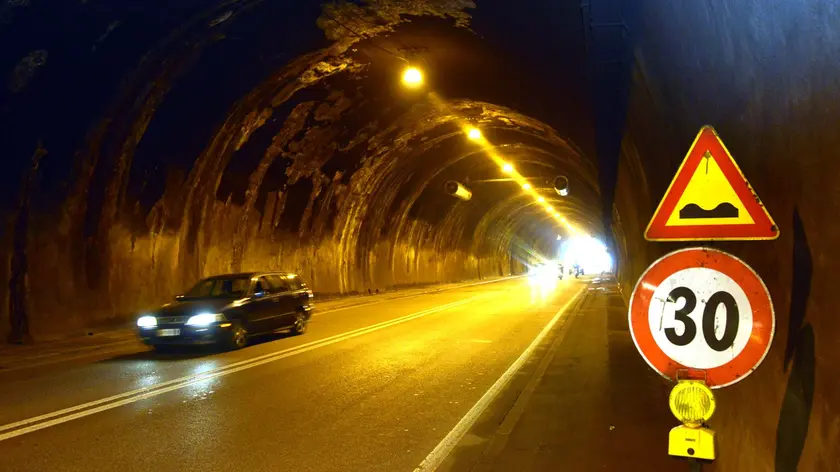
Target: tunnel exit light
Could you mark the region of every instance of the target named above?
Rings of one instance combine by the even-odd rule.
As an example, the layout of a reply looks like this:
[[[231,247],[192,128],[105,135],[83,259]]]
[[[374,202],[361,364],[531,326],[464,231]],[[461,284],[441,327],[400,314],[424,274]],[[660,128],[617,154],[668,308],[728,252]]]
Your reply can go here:
[[[605,245],[597,239],[590,236],[584,236],[567,239],[563,242],[561,248],[561,259],[568,268],[578,264],[587,274],[594,274],[611,271],[613,263],[612,258],[609,254]]]

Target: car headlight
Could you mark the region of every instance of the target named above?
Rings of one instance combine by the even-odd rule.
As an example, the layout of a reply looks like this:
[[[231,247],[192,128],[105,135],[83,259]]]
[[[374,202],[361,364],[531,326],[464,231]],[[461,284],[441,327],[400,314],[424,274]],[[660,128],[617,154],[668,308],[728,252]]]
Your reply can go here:
[[[157,326],[157,321],[156,317],[148,315],[140,317],[137,321],[137,326],[141,328],[151,328]]]
[[[225,316],[221,314],[202,313],[190,317],[186,323],[186,325],[195,326],[207,326],[215,322],[222,322],[227,320]]]

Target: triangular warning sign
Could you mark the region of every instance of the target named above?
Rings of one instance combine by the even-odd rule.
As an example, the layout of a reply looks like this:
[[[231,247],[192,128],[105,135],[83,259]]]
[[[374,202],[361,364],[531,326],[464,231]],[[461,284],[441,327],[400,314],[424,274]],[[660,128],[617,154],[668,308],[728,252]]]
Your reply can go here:
[[[650,241],[738,240],[771,240],[779,237],[778,228],[715,131],[711,126],[704,126],[698,134],[647,227],[645,238]]]

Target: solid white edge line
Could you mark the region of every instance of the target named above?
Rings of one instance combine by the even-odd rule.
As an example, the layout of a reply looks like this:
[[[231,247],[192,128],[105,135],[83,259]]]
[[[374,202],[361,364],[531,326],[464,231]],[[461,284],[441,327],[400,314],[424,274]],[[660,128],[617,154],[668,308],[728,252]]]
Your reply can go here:
[[[106,353],[110,354],[121,351],[114,346],[139,343],[134,332],[130,339],[82,348],[75,351],[70,351],[70,356],[61,358],[58,362],[48,361],[8,368],[3,368],[2,374],[41,367],[67,361],[98,356]],[[495,279],[469,283],[448,288],[429,291],[401,296],[396,298],[375,300],[347,306],[340,306],[336,308],[321,311],[316,308],[312,315],[313,317],[352,309],[368,307],[388,302],[420,297],[426,295],[432,295],[458,289],[512,280],[524,277],[523,276],[508,276]],[[27,357],[27,360],[38,358],[53,357],[63,354],[60,352],[53,352],[44,355]],[[0,425],[0,431],[6,430],[11,425]]]
[[[437,469],[496,397],[529,358],[570,306],[586,288],[585,285],[561,308],[525,350],[497,380],[443,439],[427,456],[413,472],[432,472]]]
[[[439,289],[413,294],[406,295],[389,299],[382,299],[346,306],[340,306],[336,308],[322,311],[317,311],[317,300],[316,303],[316,309],[311,316],[317,316],[357,308],[361,308],[379,304],[391,301],[403,300],[428,295],[432,295],[449,291],[481,285],[501,282],[521,278],[525,276],[518,275],[516,276],[508,276],[490,280],[475,282],[444,289]]]
[[[148,387],[137,389],[45,414],[0,426],[0,431],[14,430],[0,435],[0,441],[109,409],[181,388],[199,382],[260,365],[365,334],[418,318],[465,304],[486,295],[482,294],[385,321],[279,351],[236,362],[199,374],[173,379]],[[33,423],[39,423],[29,428],[16,429]],[[44,423],[40,422],[57,417],[62,417]],[[80,412],[67,416],[63,416],[75,412]]]
[[[450,304],[393,320],[384,325],[377,325],[357,331],[340,338],[336,338],[300,349],[256,362],[254,362],[231,369],[215,372],[207,376],[146,392],[142,394],[82,411],[76,413],[11,431],[0,435],[0,441],[2,441],[50,427],[138,401],[156,396],[207,380],[232,374],[239,371],[248,369],[323,347],[399,324],[434,313],[465,304],[481,296],[476,296]]]

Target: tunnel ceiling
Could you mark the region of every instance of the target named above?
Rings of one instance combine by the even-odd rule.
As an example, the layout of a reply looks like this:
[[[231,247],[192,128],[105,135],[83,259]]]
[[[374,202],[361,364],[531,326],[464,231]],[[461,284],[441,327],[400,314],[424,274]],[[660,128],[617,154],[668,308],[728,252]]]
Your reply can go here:
[[[89,256],[91,248],[103,246],[120,222],[135,236],[176,230],[182,245],[181,262],[208,244],[207,225],[220,207],[242,208],[232,222],[231,270],[240,270],[254,226],[303,241],[337,240],[341,258],[354,265],[381,241],[432,240],[438,247],[483,252],[505,250],[517,240],[549,253],[559,225],[515,183],[476,182],[505,176],[483,148],[465,138],[463,125],[480,127],[492,151],[513,164],[571,223],[588,233],[601,231],[598,177],[592,158],[591,124],[585,97],[583,36],[575,2],[559,2],[566,24],[551,25],[565,41],[534,54],[535,37],[509,38],[503,24],[519,21],[503,2],[391,1],[352,3],[228,1],[209,8],[206,1],[161,5],[166,14],[129,10],[117,12],[95,2],[78,4],[77,20],[92,30],[79,45],[46,44],[42,51],[16,51],[18,63],[9,94],[23,134],[15,140],[17,153],[31,153],[38,142],[46,152],[41,164],[40,192],[33,203],[45,217],[34,225],[59,225],[66,234],[81,234],[87,246],[89,280],[108,263],[106,255]],[[427,80],[422,90],[407,90],[398,79],[408,61],[423,68]],[[5,13],[18,16],[7,28],[48,21],[36,7],[26,4]],[[475,196],[464,203],[444,194],[442,184],[451,178],[468,184]],[[573,193],[562,200],[549,186],[556,175],[568,175]],[[91,48],[86,62],[69,63],[61,54],[67,49]],[[25,135],[32,130],[47,127],[49,135]],[[61,78],[46,65],[65,70]],[[3,195],[12,203],[16,194]]]

